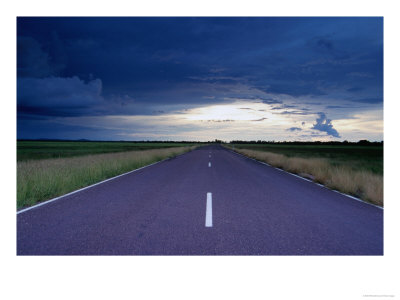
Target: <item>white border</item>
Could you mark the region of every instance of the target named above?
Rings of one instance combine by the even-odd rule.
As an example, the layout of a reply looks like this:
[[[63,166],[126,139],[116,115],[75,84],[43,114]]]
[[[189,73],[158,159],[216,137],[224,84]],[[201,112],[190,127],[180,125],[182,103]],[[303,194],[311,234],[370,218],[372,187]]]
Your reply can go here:
[[[4,189],[0,222],[2,230],[1,265],[4,276],[2,294],[10,299],[53,300],[56,294],[61,300],[74,298],[119,299],[133,298],[144,299],[187,299],[190,294],[193,299],[216,298],[245,299],[333,299],[365,299],[364,294],[394,294],[400,296],[397,274],[399,263],[400,243],[398,237],[400,203],[398,199],[398,171],[400,167],[398,156],[400,141],[397,137],[399,120],[398,80],[400,44],[398,37],[399,20],[395,1],[354,1],[350,0],[326,1],[223,1],[207,0],[201,4],[188,1],[118,1],[108,2],[101,0],[97,2],[74,0],[67,2],[21,0],[7,3],[2,12],[1,26],[3,42],[2,54],[3,94],[4,115],[1,119],[6,150],[3,156]],[[100,257],[17,257],[15,242],[16,237],[15,214],[16,178],[15,123],[16,109],[15,100],[16,82],[15,61],[15,16],[20,15],[125,15],[208,15],[319,16],[364,16],[373,15],[384,16],[385,40],[385,100],[384,104],[385,178],[385,257],[329,256],[286,257],[282,256],[244,257],[233,256],[227,257]],[[45,278],[46,289],[39,282],[35,278]],[[205,277],[207,281],[207,288],[203,289]]]

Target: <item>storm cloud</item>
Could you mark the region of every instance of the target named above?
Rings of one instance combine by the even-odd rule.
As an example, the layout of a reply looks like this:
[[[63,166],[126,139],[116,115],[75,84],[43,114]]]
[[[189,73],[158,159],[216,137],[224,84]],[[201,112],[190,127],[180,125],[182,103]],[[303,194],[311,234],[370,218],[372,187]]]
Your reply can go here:
[[[341,137],[326,115],[336,119],[351,119],[354,115],[383,109],[383,18],[377,17],[248,18],[228,17],[181,18],[145,17],[117,18],[87,17],[17,17],[17,116],[18,138],[53,138],[54,131],[38,125],[37,120],[49,125],[55,120],[63,122],[58,135],[68,131],[80,138],[92,138],[83,123],[68,130],[69,117],[83,118],[93,116],[158,116],[185,115],[186,110],[239,103],[243,114],[256,112],[250,109],[254,103],[259,113],[245,117],[248,129],[242,124],[241,131],[231,130],[241,138],[258,126],[270,126],[272,116],[286,120],[279,131],[283,139],[292,137],[286,128],[304,123],[311,124],[316,113],[321,112],[312,128],[335,138]],[[97,128],[104,131],[104,139],[120,139],[117,130],[111,132],[99,122]],[[203,126],[222,125],[217,122],[202,122]],[[240,123],[226,121],[226,125],[235,126]],[[269,138],[260,131],[259,139]],[[352,139],[339,129],[345,139]],[[220,120],[215,115],[207,119]],[[171,126],[177,121],[171,117]],[[174,131],[167,134],[174,137]],[[183,130],[179,127],[167,127]]]
[[[18,79],[17,89],[18,101],[17,103],[19,112],[25,112],[38,113],[42,115],[73,115],[86,113],[91,114],[88,111],[79,113],[79,111],[86,109],[94,110],[103,105],[104,101],[101,95],[102,88],[102,84],[101,80],[97,79],[87,82],[83,81],[77,77],[66,78],[58,77],[32,78],[23,78]]]

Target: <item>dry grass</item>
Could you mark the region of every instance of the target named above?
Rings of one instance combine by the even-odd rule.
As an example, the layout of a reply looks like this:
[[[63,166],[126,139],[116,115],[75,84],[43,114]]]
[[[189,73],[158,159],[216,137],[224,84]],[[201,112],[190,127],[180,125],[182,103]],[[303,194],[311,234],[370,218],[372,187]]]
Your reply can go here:
[[[141,151],[136,151],[113,153],[90,155],[77,157],[23,161],[17,163],[17,208],[20,208],[33,205],[37,203],[72,191],[138,168],[166,158],[175,156],[191,150],[196,147],[175,147],[173,148],[156,149]]]
[[[316,181],[325,185],[330,188],[338,190],[345,193],[350,194],[377,205],[383,206],[383,176],[367,171],[357,171],[345,166],[334,166],[330,164],[328,159],[316,158],[309,158],[289,157],[279,154],[268,152],[243,149],[237,149],[236,151],[247,156],[266,162],[272,165],[293,173],[299,174],[304,173],[312,175]]]

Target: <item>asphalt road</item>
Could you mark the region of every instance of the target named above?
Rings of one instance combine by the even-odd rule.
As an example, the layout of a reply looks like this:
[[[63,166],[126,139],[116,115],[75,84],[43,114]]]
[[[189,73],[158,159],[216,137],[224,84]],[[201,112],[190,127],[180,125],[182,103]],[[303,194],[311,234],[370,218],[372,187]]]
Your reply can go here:
[[[383,210],[358,201],[239,155],[216,145],[203,147],[191,152],[137,171],[30,210],[17,214],[17,255],[23,255],[383,255]]]

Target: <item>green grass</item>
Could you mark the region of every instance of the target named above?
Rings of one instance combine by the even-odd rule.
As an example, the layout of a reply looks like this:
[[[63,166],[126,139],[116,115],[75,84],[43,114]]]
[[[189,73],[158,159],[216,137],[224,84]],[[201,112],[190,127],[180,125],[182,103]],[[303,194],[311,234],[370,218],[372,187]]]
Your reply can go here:
[[[17,161],[23,161],[36,159],[59,158],[79,156],[85,155],[106,153],[130,151],[137,151],[153,149],[167,148],[194,145],[190,143],[171,143],[123,142],[103,142],[55,141],[17,141]]]
[[[103,180],[141,167],[169,157],[173,157],[179,154],[189,151],[196,146],[189,147],[179,147],[134,151],[98,154],[73,157],[69,157],[50,159],[41,159],[21,161],[17,162],[17,207],[18,209],[36,204],[36,203],[56,197]]]
[[[383,175],[383,146],[370,146],[348,145],[290,145],[268,144],[263,144],[259,145],[255,144],[235,144],[235,149],[248,149],[252,150],[270,152],[278,154],[282,154],[288,157],[311,158],[320,158],[327,159],[332,166],[345,166],[357,171],[369,171],[375,174]],[[227,145],[231,148],[234,145]]]
[[[311,178],[315,181],[321,183],[330,188],[336,190],[355,196],[377,205],[383,206],[383,146],[335,145],[283,145],[269,144],[265,145],[245,144],[235,144],[235,151],[258,160],[266,162],[273,166],[284,169],[289,172],[297,174]],[[234,145],[226,145],[231,149]]]

